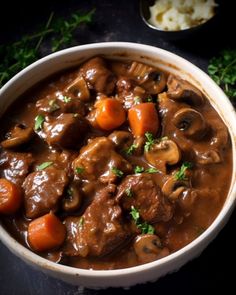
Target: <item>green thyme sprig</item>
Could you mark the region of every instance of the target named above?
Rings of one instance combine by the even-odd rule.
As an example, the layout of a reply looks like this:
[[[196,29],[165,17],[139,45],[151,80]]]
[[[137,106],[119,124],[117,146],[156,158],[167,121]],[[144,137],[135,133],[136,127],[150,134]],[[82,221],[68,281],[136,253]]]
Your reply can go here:
[[[217,84],[222,87],[223,91],[231,98],[235,99],[236,97],[236,49],[231,49],[229,50],[225,50],[221,52],[218,56],[212,58],[209,63],[208,68],[208,73]]]
[[[42,57],[41,50],[40,50],[44,42],[51,43],[50,51],[53,52],[66,47],[72,45],[74,40],[74,34],[81,24],[87,24],[91,23],[95,10],[94,9],[86,13],[76,12],[71,15],[68,19],[60,18],[55,19],[53,11],[50,15],[47,21],[45,26],[40,30],[36,32],[31,35],[27,35],[23,36],[20,40],[7,45],[0,45],[0,87],[4,85],[8,80],[18,72],[39,58]]]

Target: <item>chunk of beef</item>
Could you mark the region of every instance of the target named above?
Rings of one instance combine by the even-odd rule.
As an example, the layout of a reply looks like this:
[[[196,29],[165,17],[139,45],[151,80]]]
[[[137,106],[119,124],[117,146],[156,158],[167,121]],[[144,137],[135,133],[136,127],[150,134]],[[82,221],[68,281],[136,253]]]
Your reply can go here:
[[[105,137],[98,137],[91,140],[87,145],[82,148],[79,156],[73,161],[72,166],[75,171],[79,167],[83,167],[83,174],[80,176],[90,180],[94,180],[98,179],[104,183],[112,183],[116,181],[118,177],[114,172],[114,167],[120,170],[124,173],[130,173],[132,170],[132,166],[120,155],[115,151],[115,144],[109,139]]]
[[[54,114],[58,115],[62,113],[74,113],[78,114],[82,116],[85,116],[86,112],[87,112],[86,107],[82,101],[80,99],[71,97],[65,96],[61,93],[56,93],[53,97],[50,95],[37,101],[36,104],[36,109],[37,107],[39,113],[45,115]]]
[[[126,77],[120,77],[116,84],[116,85],[118,96],[121,101],[122,102],[125,109],[129,109],[130,108],[138,102],[145,102],[146,97],[147,99],[148,94],[145,89],[137,85],[137,83],[133,80],[129,79]]]
[[[113,94],[112,93],[115,87],[116,77],[106,66],[105,60],[100,57],[95,57],[85,62],[80,70],[80,74],[83,76],[89,87],[99,93],[103,93],[107,95]]]
[[[78,98],[83,101],[89,101],[90,99],[90,93],[89,89],[85,80],[82,76],[83,75],[78,75],[78,77],[77,77],[67,86],[66,91],[67,92],[71,95]]]
[[[120,151],[120,152],[125,151],[127,151],[133,143],[133,138],[131,133],[127,131],[121,131],[117,130],[119,131],[114,131],[110,134],[108,138],[116,145],[116,149]]]
[[[91,256],[103,256],[110,253],[125,242],[130,235],[129,226],[124,223],[120,206],[116,204],[115,200],[112,196],[115,192],[116,188],[114,185],[110,185],[100,191],[90,206],[86,210],[82,217],[69,217],[64,221],[67,228],[67,238],[65,243],[64,252],[66,255],[73,256],[80,256],[84,257]]]
[[[23,182],[28,173],[29,173],[30,167],[34,161],[34,160],[31,153],[19,153],[5,151],[1,153],[0,158],[0,168],[1,170],[0,175],[16,184],[21,185]]]
[[[25,203],[26,216],[29,218],[36,218],[43,215],[47,213],[51,210],[55,212],[57,209],[65,188],[68,183],[68,179],[66,174],[64,171],[55,169],[54,167],[49,167],[47,169],[31,173],[26,178],[23,184],[23,188],[25,193],[24,205]]]
[[[52,146],[59,146],[65,148],[72,148],[77,146],[82,141],[85,134],[88,128],[87,121],[83,117],[79,115],[75,116],[74,114],[62,114],[56,118],[49,118],[44,124],[44,130],[47,143]]]
[[[121,205],[125,210],[130,211],[133,205],[139,212],[142,219],[148,222],[153,223],[163,221],[168,221],[172,218],[173,212],[173,206],[163,195],[159,186],[157,186],[150,174],[141,174],[137,175],[131,175],[126,177],[121,184],[118,189],[116,199]],[[130,191],[131,195],[127,194],[127,190]]]
[[[167,96],[171,99],[178,101],[183,101],[190,104],[195,105],[200,105],[204,102],[204,98],[203,95],[200,90],[199,90],[194,86],[187,81],[173,75],[169,75],[167,82],[168,89],[167,94]]]

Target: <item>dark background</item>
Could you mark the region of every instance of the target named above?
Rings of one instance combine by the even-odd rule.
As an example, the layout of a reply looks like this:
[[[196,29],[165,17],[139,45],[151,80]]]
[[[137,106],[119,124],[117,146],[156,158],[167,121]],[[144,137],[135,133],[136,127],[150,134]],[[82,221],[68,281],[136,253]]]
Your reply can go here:
[[[125,41],[148,44],[169,50],[187,59],[205,71],[207,71],[207,66],[210,58],[224,48],[235,48],[236,38],[235,25],[236,14],[233,1],[220,1],[219,14],[213,27],[195,34],[191,38],[175,41],[169,41],[161,37],[154,31],[148,28],[143,22],[139,13],[139,1],[131,0],[120,0],[116,1],[102,0],[97,1],[93,0],[41,1],[27,1],[23,0],[16,3],[9,1],[5,2],[0,11],[0,44],[5,44],[18,39],[25,34],[31,33],[41,25],[46,23],[50,13],[54,11],[56,16],[68,17],[73,11],[80,9],[86,11],[96,8],[96,12],[92,24],[88,26],[82,26],[76,35],[76,44],[82,44],[105,41]],[[129,295],[142,293],[149,294],[212,294],[216,293],[235,294],[236,240],[236,212],[234,212],[226,226],[200,257],[189,263],[180,270],[161,279],[157,282],[134,287],[129,290],[117,289],[110,289],[97,291],[71,286],[47,276],[31,268],[14,256],[0,243],[0,295],[27,294],[67,295],[76,294],[96,295],[103,294],[125,294]]]

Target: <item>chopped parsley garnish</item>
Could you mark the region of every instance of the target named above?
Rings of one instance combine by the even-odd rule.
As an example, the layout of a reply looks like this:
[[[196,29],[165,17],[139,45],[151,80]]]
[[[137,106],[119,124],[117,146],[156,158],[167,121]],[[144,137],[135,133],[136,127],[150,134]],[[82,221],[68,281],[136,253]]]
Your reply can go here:
[[[39,171],[43,170],[48,167],[52,165],[54,163],[52,162],[45,162],[37,166],[37,171]]]
[[[137,224],[140,218],[140,215],[138,210],[133,206],[131,206],[131,209],[130,214],[135,222],[135,224]]]
[[[150,94],[146,99],[147,102],[153,102],[153,98]]]
[[[155,228],[151,225],[146,222],[144,222],[137,225],[137,226],[140,230],[141,228],[142,234],[154,234],[155,232]]]
[[[135,150],[136,148],[137,150],[138,146],[134,144],[133,144],[126,150],[126,154],[128,155],[132,155]]]
[[[63,102],[68,103],[72,100],[72,98],[67,96],[63,96],[62,98]]]
[[[76,167],[75,170],[76,173],[79,174],[83,173],[84,172],[84,168],[82,167]]]
[[[130,214],[132,217],[138,229],[139,228],[141,230],[142,234],[154,234],[155,232],[155,231],[154,227],[146,222],[142,222],[140,218],[140,214],[138,210],[133,206],[131,206],[131,209]]]
[[[186,171],[188,169],[192,168],[192,164],[188,162],[184,162],[181,166],[179,170],[180,171],[177,171],[174,175],[175,179],[178,180],[187,180]]]
[[[79,221],[78,225],[80,228],[83,227],[84,221],[84,217],[82,216]]]
[[[148,132],[147,133],[146,131],[145,136],[147,140],[145,143],[145,144],[144,148],[146,152],[148,152],[153,144],[154,144],[155,141],[152,133]]]
[[[137,166],[134,168],[134,173],[136,174],[144,172],[145,170],[143,167]]]
[[[133,195],[132,190],[129,188],[128,187],[125,191],[125,192],[128,197],[132,197]]]
[[[57,104],[55,99],[49,101],[50,111],[53,112],[61,108],[60,107],[58,104]]]
[[[159,172],[159,170],[153,167],[151,167],[145,170],[144,167],[138,166],[137,165],[134,169],[135,174],[144,173],[142,172],[149,173],[155,173]]]
[[[134,103],[137,104],[141,103],[141,98],[139,96],[135,96],[134,99]]]
[[[158,173],[159,171],[159,170],[153,167],[151,167],[147,169],[144,171],[147,173]]]
[[[123,172],[117,168],[116,167],[112,167],[111,172],[112,170],[112,174],[113,172],[116,176],[121,178],[124,174],[124,172]]]
[[[45,120],[45,117],[42,115],[37,115],[35,119],[35,124],[34,128],[36,131],[40,129],[42,129],[42,125]]]

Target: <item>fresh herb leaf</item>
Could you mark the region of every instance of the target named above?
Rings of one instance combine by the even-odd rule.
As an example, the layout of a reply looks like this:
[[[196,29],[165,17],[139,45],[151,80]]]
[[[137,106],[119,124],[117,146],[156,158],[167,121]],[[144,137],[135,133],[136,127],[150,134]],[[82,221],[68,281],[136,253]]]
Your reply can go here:
[[[72,98],[67,96],[63,96],[62,98],[63,102],[68,103],[72,100]]]
[[[134,168],[134,173],[136,174],[144,172],[145,170],[143,167],[137,166]]]
[[[53,112],[61,108],[60,107],[58,104],[57,104],[55,99],[49,101],[50,111]]]
[[[184,162],[181,166],[179,170],[180,171],[177,171],[174,175],[175,179],[178,180],[186,180],[187,178],[186,174],[186,170],[192,168],[192,164],[188,162]]]
[[[0,46],[0,87],[4,84],[13,76],[18,72],[42,56],[43,49],[45,45],[44,43],[49,44],[51,43],[51,50],[49,51],[54,51],[73,45],[75,40],[74,34],[82,23],[87,24],[91,23],[95,10],[91,10],[90,12],[83,14],[79,11],[74,13],[67,19],[61,18],[55,19],[53,11],[50,15],[44,27],[39,30],[31,35],[22,36],[19,41],[14,42],[10,44]]]
[[[153,98],[150,94],[146,99],[147,102],[153,102]]]
[[[112,174],[113,172],[116,176],[121,178],[124,174],[124,172],[123,172],[117,168],[116,167],[112,167],[111,172],[112,170]]]
[[[82,228],[84,223],[84,218],[83,215],[80,219],[78,224],[79,228]]]
[[[82,167],[76,167],[75,170],[76,173],[79,174],[83,173],[84,172],[84,168]]]
[[[125,191],[125,192],[128,197],[132,197],[133,195],[132,190],[129,188],[128,187]]]
[[[138,147],[138,145],[133,144],[126,150],[126,154],[128,155],[132,155],[134,152]]]
[[[139,221],[140,215],[138,210],[133,206],[131,206],[131,209],[130,214],[135,222],[136,225],[138,221]]]
[[[152,133],[148,132],[147,133],[146,131],[145,136],[147,140],[145,143],[145,144],[144,148],[146,152],[148,152],[153,144],[154,144],[155,141]]]
[[[229,50],[225,50],[221,52],[218,56],[212,58],[209,63],[208,68],[208,73],[217,84],[222,87],[223,91],[231,98],[235,99],[236,97],[236,51],[235,49],[231,49]]]
[[[34,128],[36,131],[40,129],[42,129],[42,125],[45,120],[45,117],[42,115],[37,115],[35,119],[35,124]]]
[[[141,98],[139,96],[135,96],[134,99],[134,103],[137,104],[141,103]]]
[[[155,232],[155,231],[154,227],[146,222],[142,222],[140,218],[140,214],[138,210],[133,206],[131,206],[131,209],[130,214],[132,217],[138,229],[139,228],[141,230],[142,234],[154,234]]]
[[[144,171],[147,173],[158,173],[159,171],[159,170],[153,167],[151,167],[147,169]]]
[[[40,171],[45,169],[53,164],[53,162],[45,162],[37,166],[37,171]]]
[[[155,228],[151,225],[146,222],[142,222],[144,223],[139,223],[137,226],[140,230],[141,228],[142,234],[154,234],[155,232]]]

